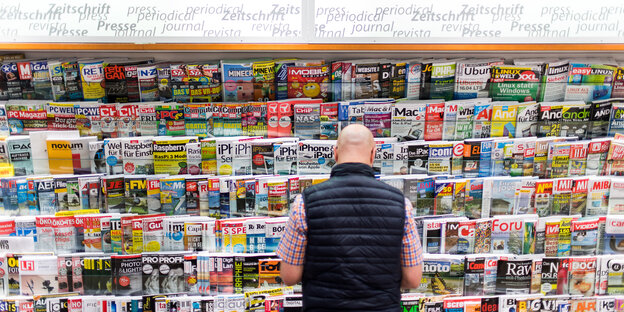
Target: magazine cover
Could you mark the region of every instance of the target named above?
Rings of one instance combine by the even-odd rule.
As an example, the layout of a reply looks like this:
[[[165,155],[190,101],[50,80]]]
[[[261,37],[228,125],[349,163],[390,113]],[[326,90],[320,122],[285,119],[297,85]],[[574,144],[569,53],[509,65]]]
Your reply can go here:
[[[589,177],[589,188],[588,195],[587,210],[584,216],[595,216],[606,215],[609,206],[610,190],[611,179],[604,177]]]
[[[526,137],[534,137],[538,135],[538,126],[539,104],[535,103],[531,103],[527,104],[524,103],[517,106],[517,115],[516,130],[515,137],[519,138]]]
[[[581,176],[585,175],[587,164],[588,146],[588,142],[579,142],[577,143],[571,143],[570,146],[569,169],[568,176]]]
[[[100,119],[99,123],[102,134],[102,138],[115,138],[119,137],[118,129],[119,119],[117,108],[117,104],[101,104],[98,106]]]
[[[221,63],[221,71],[223,78],[223,102],[237,102],[252,101],[254,98],[254,88],[253,81],[254,77],[253,70],[253,63],[245,61],[230,61]]]
[[[604,100],[600,101],[595,101],[590,104],[591,108],[590,117],[590,121],[588,129],[588,137],[593,138],[597,138],[606,136],[608,132],[610,122],[612,105],[613,105],[612,100]]]
[[[607,214],[612,215],[620,215],[624,214],[624,179],[616,177],[611,178],[611,182],[609,196],[609,202],[608,207]]]
[[[72,130],[76,129],[76,116],[74,107],[74,103],[57,103],[51,102],[46,106],[47,114],[48,126],[48,130]]]
[[[547,166],[546,168],[547,176],[551,178],[556,178],[567,177],[569,168],[570,148],[570,143],[555,143],[549,145],[548,160]]]
[[[502,217],[495,218],[492,223],[492,228],[491,239],[492,245],[491,249],[492,253],[509,253],[518,255],[522,254],[524,231],[524,219],[513,218],[509,218],[505,216],[500,216]]]
[[[274,170],[274,174],[279,175],[288,175],[297,173],[297,153],[299,144],[296,142],[285,142],[273,145],[274,151],[275,166]]]
[[[444,253],[449,254],[474,254],[476,222],[474,219],[469,221],[449,221],[445,223],[444,238]]]
[[[484,98],[489,96],[488,83],[491,77],[491,67],[494,65],[504,65],[504,60],[467,60],[457,62],[456,68],[454,98],[458,99]]]
[[[611,98],[612,86],[617,67],[606,65],[593,64],[571,61],[570,64],[568,83],[566,87],[564,101],[575,100],[581,100],[587,102]]]
[[[387,103],[364,103],[363,108],[364,114],[362,120],[364,125],[372,131],[374,137],[390,137],[391,131],[391,125],[392,103]]]
[[[145,176],[124,176],[125,186],[125,213],[148,214],[147,185]]]
[[[22,176],[33,175],[34,171],[32,161],[31,144],[29,136],[23,136],[15,135],[6,138],[7,151],[10,163],[12,164],[15,176]]]
[[[496,294],[506,295],[529,294],[531,285],[531,276],[532,260],[524,258],[512,259],[506,259],[502,258],[498,260],[498,265],[496,283]]]
[[[569,294],[573,296],[576,295],[581,295],[585,297],[594,295],[595,280],[596,274],[596,257],[571,257],[569,264]]]
[[[20,293],[23,295],[45,295],[57,293],[59,291],[58,272],[58,260],[56,256],[42,256],[44,255],[34,256],[24,255],[19,260],[19,279]]]
[[[444,117],[444,113],[445,103],[441,102],[437,103],[428,103],[427,106],[425,116],[425,120],[424,139],[428,141],[438,140],[442,140]]]
[[[453,202],[454,194],[454,186],[455,182],[447,180],[443,180],[439,181],[435,181],[435,188],[434,213],[436,215],[450,214],[452,211]]]
[[[428,162],[427,166],[427,173],[430,175],[440,175],[451,174],[451,163],[453,148],[453,142],[433,142],[429,144]],[[408,158],[409,156],[409,148],[408,150]]]
[[[81,136],[97,136],[100,141],[103,136],[101,125],[100,116],[99,104],[93,103],[74,103],[76,128],[80,131]]]
[[[494,65],[491,70],[490,91],[490,97],[495,101],[515,101],[524,102],[537,100],[539,93],[539,89],[542,73],[540,68],[536,67],[530,67],[507,65]]]
[[[65,85],[66,95],[66,99],[74,101],[80,101],[84,99],[83,90],[83,85],[81,79],[81,68],[80,64],[76,61],[62,62],[63,73],[63,77]],[[93,70],[90,72],[94,72]]]
[[[326,65],[321,65],[319,66],[288,66],[288,98],[304,98],[323,99],[323,101],[329,101],[329,67]],[[356,89],[358,85],[366,84],[366,82],[357,80],[355,83]],[[370,79],[368,78],[362,77],[361,79]],[[355,72],[353,77],[356,77]]]
[[[137,109],[137,133],[141,136],[154,136],[158,134],[158,122],[156,116],[156,106],[153,101],[152,102],[144,103],[138,104]]]
[[[298,137],[301,139],[320,139],[320,104],[294,104],[294,136]]]
[[[36,130],[47,130],[47,112],[46,107],[47,103],[44,101],[38,101],[34,100],[30,101],[22,100],[12,100],[5,105],[8,121],[9,129],[11,134],[26,134],[31,131]]]
[[[443,295],[454,294],[461,295],[463,291],[464,281],[464,260],[463,256],[438,256],[435,258],[425,258],[423,265],[423,276],[421,284],[416,290],[417,292],[426,294],[427,295]]]
[[[138,127],[137,104],[118,103],[117,107],[118,121],[118,133],[120,137],[132,137],[139,136]]]
[[[621,216],[614,216],[608,215],[606,219],[605,234],[605,240],[603,254],[620,254],[624,253],[624,243],[621,242],[624,240],[624,218]]]
[[[542,84],[540,94],[540,101],[563,101],[565,96],[565,91],[568,79],[569,69],[569,62],[564,60],[562,61],[547,62],[542,80]]]
[[[621,281],[624,276],[624,261],[620,259],[614,258],[608,260],[607,267],[608,267],[607,274],[607,284],[606,295],[622,295],[624,292],[624,283]]]
[[[587,158],[586,167],[586,171],[585,173],[589,176],[594,176],[603,174],[608,154],[607,155],[610,145],[610,140],[606,139],[592,139],[588,144]]]
[[[105,79],[104,75],[103,62],[101,61],[79,61],[81,84],[82,93],[84,101],[97,101],[106,102],[105,91],[103,83]],[[65,80],[67,81],[67,76]]]
[[[104,207],[106,212],[111,213],[121,213],[125,211],[125,203],[124,198],[125,192],[124,177],[121,175],[114,175],[108,176],[102,178],[103,189],[102,190],[104,198]]]
[[[570,203],[571,195],[572,191],[573,179],[569,178],[560,178],[554,180],[553,185],[552,198],[551,215],[570,215]]]
[[[591,105],[564,105],[562,108],[562,115],[560,136],[567,137],[577,137],[581,140],[587,138],[587,135],[590,118]]]
[[[173,175],[178,174],[184,174],[188,173],[186,154],[186,144],[196,142],[198,141],[197,137],[187,136],[189,137],[153,137],[153,144],[154,172],[156,174],[169,174]]]
[[[561,125],[562,111],[563,107],[562,107],[561,103],[552,103],[544,102],[540,103],[539,122],[538,133],[538,137],[556,136],[560,136]]]
[[[476,103],[474,107],[473,125],[472,134],[473,138],[490,138],[491,124],[492,104],[488,102],[486,103]]]
[[[104,158],[106,163],[106,173],[110,175],[123,174],[123,138],[110,138],[103,141]]]
[[[105,79],[104,87],[106,95],[106,102],[108,103],[129,102],[128,93],[128,88],[126,76],[126,72],[123,64],[117,63],[110,63],[104,66],[104,81]]]
[[[514,138],[516,133],[516,129],[517,111],[518,105],[512,102],[503,104],[499,103],[493,103],[492,110],[492,118],[490,136],[493,137],[507,137]]]
[[[456,65],[455,61],[449,61],[447,62],[443,61],[441,62],[433,62],[431,66],[431,76],[430,84],[431,84],[429,97],[432,99],[442,99],[449,101],[453,99],[455,79],[456,69]]]
[[[157,77],[157,70],[155,65],[138,65],[137,68],[137,74],[140,98],[140,102],[146,102],[155,101],[159,100],[158,86]]]
[[[457,105],[457,113],[455,129],[455,133],[454,140],[463,140],[467,139],[472,138],[474,110],[475,104],[474,102],[464,101],[460,101]]]
[[[80,138],[56,139],[47,139],[46,141],[48,154],[48,161],[51,174],[82,174],[91,173],[91,163],[89,149],[89,143],[97,141],[97,137],[82,137]]]
[[[455,130],[457,116],[458,104],[459,101],[451,101],[445,103],[445,107],[443,127],[443,140],[453,140],[455,136],[456,128]]]
[[[156,106],[155,110],[156,112],[156,118],[158,121],[158,135],[162,135],[175,136],[185,135],[184,106],[180,104],[181,105],[171,104],[161,104]]]
[[[353,63],[353,99],[367,99],[380,97],[381,89],[381,69],[379,63]]]
[[[392,116],[391,133],[393,137],[408,137],[414,140],[419,140],[424,139],[426,104],[422,103],[416,103],[408,101],[395,103],[392,112]]]
[[[183,293],[185,284],[184,273],[184,256],[180,254],[159,254],[159,264],[158,268],[159,272],[159,292],[164,294],[175,293]]]
[[[136,138],[122,138],[122,147],[123,173],[132,175],[135,174],[154,174],[153,147],[152,137],[138,137]]]
[[[407,61],[406,80],[406,98],[412,100],[416,100],[420,99],[421,84],[421,80],[422,76],[421,73],[422,65],[420,61],[412,60]]]
[[[116,296],[132,296],[141,295],[143,290],[142,285],[142,259],[141,255],[111,255],[111,262],[113,278],[113,294]]]
[[[306,140],[308,141],[298,143],[298,148],[297,155],[298,159],[297,164],[298,174],[325,174],[330,173],[335,162],[333,158],[333,148],[336,142],[324,140]]]
[[[172,177],[160,178],[160,188],[161,208],[163,214],[170,215],[182,215],[186,213],[186,191],[185,178],[181,176],[170,176]]]
[[[411,141],[407,147],[407,160],[408,170],[409,174],[425,174],[428,172],[429,152],[429,144],[425,143],[413,143]]]
[[[570,203],[570,215],[582,215],[586,211],[587,205],[587,201],[589,182],[589,178],[574,178],[573,181],[571,198]]]

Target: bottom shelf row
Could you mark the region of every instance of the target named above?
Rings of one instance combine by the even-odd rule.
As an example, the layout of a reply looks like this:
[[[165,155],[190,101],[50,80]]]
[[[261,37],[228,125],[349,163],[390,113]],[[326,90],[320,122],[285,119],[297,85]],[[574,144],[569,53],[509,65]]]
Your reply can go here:
[[[298,312],[303,311],[303,298],[301,294],[293,294],[293,288],[284,287],[231,295],[203,296],[188,296],[184,294],[176,294],[145,296],[80,296],[74,293],[28,297],[17,297],[0,300],[0,310],[5,311],[28,312]],[[591,297],[559,295],[550,296],[534,295],[508,295],[481,297],[462,297],[450,295],[426,297],[421,294],[402,294],[400,302],[401,311],[406,312],[620,312],[624,311],[624,296],[611,296]],[[328,306],[327,310],[336,311]]]

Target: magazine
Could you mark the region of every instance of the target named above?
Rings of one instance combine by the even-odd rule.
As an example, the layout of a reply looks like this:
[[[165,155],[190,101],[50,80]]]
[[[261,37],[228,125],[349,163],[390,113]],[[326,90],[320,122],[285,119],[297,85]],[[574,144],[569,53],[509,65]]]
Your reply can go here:
[[[490,91],[490,95],[494,101],[517,101],[521,102],[537,100],[539,92],[539,87],[542,75],[541,69],[536,67],[505,65],[494,65],[491,70]]]
[[[494,65],[503,65],[503,60],[490,60],[484,59],[482,60],[476,60],[458,61],[456,66],[454,98],[457,99],[483,98],[489,96],[488,83],[491,77],[491,67]]]

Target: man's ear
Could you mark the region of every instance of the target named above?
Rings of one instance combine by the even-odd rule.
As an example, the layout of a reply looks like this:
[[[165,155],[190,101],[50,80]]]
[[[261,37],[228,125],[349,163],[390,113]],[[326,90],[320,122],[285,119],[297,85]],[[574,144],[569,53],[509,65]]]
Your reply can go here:
[[[371,152],[370,159],[370,164],[372,165],[374,163],[376,151],[376,146],[374,146]]]
[[[335,162],[338,162],[338,148],[339,147],[335,146],[333,147],[334,157]]]

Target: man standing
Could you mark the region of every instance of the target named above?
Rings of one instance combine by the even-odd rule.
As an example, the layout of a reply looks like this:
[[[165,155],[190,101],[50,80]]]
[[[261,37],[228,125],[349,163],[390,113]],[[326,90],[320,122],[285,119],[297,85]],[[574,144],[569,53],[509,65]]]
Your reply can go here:
[[[336,163],[332,170],[330,179],[323,183],[309,187],[294,201],[287,227],[276,252],[281,259],[281,277],[288,286],[302,281],[303,311],[400,311],[400,288],[418,288],[422,272],[422,251],[413,217],[412,206],[399,190],[375,179],[372,167],[375,155],[375,145],[373,136],[369,129],[361,125],[350,125],[341,131],[334,152]]]

